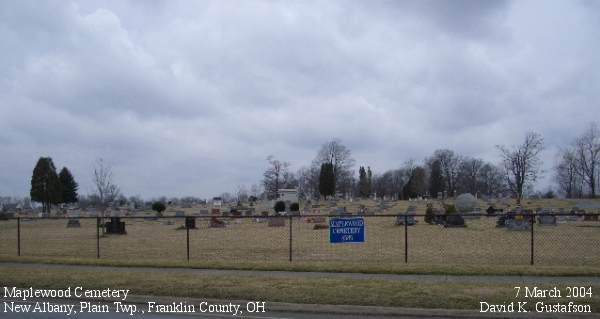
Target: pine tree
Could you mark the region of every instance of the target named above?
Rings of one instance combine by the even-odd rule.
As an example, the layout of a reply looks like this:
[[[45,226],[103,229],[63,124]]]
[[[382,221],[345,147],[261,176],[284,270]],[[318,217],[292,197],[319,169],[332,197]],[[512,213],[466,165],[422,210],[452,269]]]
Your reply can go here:
[[[424,194],[426,190],[425,183],[425,170],[421,167],[416,167],[413,171],[409,180],[403,189],[404,197],[407,198],[414,198],[420,196]]]
[[[73,176],[67,167],[63,167],[59,174],[59,178],[61,186],[62,194],[62,203],[74,203],[78,201],[78,193],[77,195],[78,185]]]
[[[319,180],[319,190],[320,194],[326,198],[335,194],[335,176],[334,167],[332,163],[322,163]]]
[[[359,183],[358,187],[359,191],[359,196],[364,198],[368,196],[369,194],[368,189],[368,185],[367,174],[363,166],[360,166],[359,171]]]
[[[33,171],[30,194],[31,200],[42,203],[44,212],[50,213],[51,204],[57,204],[61,202],[61,185],[53,162],[50,157],[40,157]]]
[[[372,173],[370,167],[368,167],[367,170],[367,198],[371,194],[373,189],[372,188]]]
[[[434,160],[429,164],[430,168],[429,187],[429,192],[432,197],[437,197],[438,193],[444,191],[444,187],[445,183],[443,177],[443,173],[441,168],[441,164],[439,160]]]

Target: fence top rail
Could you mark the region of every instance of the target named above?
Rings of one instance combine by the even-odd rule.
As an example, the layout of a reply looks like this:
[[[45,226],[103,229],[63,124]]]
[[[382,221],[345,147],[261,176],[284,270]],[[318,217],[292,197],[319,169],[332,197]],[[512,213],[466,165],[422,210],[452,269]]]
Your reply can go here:
[[[370,218],[399,217],[426,217],[432,215],[411,213],[398,213],[396,214],[383,214],[369,215],[347,214],[316,214],[294,215],[289,214],[276,216],[276,215],[263,216],[261,215],[218,215],[195,215],[173,216],[129,216],[125,215],[97,216],[29,216],[1,216],[0,220],[56,220],[79,219],[108,219],[112,218],[156,220],[157,219],[177,219],[194,218],[199,219],[222,218],[245,219],[252,219],[291,218],[308,218],[317,217],[340,218]],[[482,213],[463,213],[441,214],[433,214],[433,216],[444,216],[453,215],[477,217],[493,217],[521,215],[525,217],[550,216],[574,216],[578,217],[589,216],[600,216],[600,213],[524,213],[505,212],[501,213],[490,214]]]

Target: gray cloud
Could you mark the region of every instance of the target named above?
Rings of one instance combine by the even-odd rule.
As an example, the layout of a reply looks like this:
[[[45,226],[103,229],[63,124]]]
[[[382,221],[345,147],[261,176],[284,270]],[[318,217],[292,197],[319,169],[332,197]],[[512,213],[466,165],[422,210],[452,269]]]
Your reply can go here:
[[[578,134],[581,126],[594,119],[600,84],[598,72],[600,65],[595,48],[598,36],[598,9],[594,2],[422,1],[296,1],[198,2],[178,1],[134,2],[121,1],[51,2],[24,1],[0,4],[0,150],[0,194],[27,195],[32,168],[39,156],[51,155],[58,166],[69,166],[86,192],[91,188],[91,166],[96,158],[103,157],[114,166],[117,181],[126,194],[210,196],[259,181],[269,153],[298,167],[311,162],[320,144],[336,136],[352,149],[358,164],[370,165],[378,170],[397,167],[410,158],[420,160],[439,148],[451,148],[461,153],[497,162],[496,144],[517,144],[528,129],[543,133],[549,149],[543,157],[548,170],[553,164],[554,151]]]

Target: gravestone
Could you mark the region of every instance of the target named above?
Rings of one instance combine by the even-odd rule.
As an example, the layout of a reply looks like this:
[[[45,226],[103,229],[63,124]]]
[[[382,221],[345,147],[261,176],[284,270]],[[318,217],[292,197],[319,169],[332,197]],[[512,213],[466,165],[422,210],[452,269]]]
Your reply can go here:
[[[446,214],[445,219],[444,227],[449,228],[462,227],[466,227],[465,221],[461,215],[457,213],[454,213],[450,214]]]
[[[597,214],[585,214],[584,217],[584,221],[599,221],[599,215]]]
[[[207,216],[209,215],[209,211],[206,209],[202,209],[201,211],[200,209],[199,215],[202,216]]]
[[[220,220],[215,216],[214,216],[210,218],[209,223],[209,228],[225,228],[226,226],[225,222],[221,220]]]
[[[242,216],[242,213],[236,209],[232,209],[234,208],[230,209],[230,213],[232,217],[238,217]]]
[[[433,215],[434,213],[433,219],[431,222],[431,224],[440,225],[445,225],[446,223],[446,217],[445,212],[442,211],[436,208],[433,209]]]
[[[520,214],[516,214],[512,216],[508,216],[505,220],[505,225],[508,230],[520,231],[529,230],[531,229],[531,223],[529,218],[524,215]]]
[[[188,229],[197,229],[196,224],[196,218],[189,216],[187,217],[185,217],[185,227]]]
[[[416,224],[417,222],[413,215],[409,214],[401,214],[396,217],[396,225],[405,225],[405,221],[407,226],[412,226]]]
[[[215,216],[216,215],[220,215],[220,209],[218,208],[212,208],[211,211],[211,215]]]
[[[117,234],[121,235],[126,234],[125,223],[126,222],[121,222],[119,217],[110,217],[110,222],[106,222],[105,225],[105,232],[108,234]]]
[[[329,229],[329,225],[328,224],[324,224],[321,223],[313,225],[313,230]]]
[[[463,193],[458,196],[455,201],[455,205],[457,212],[462,213],[468,213],[473,211],[477,207],[478,203],[477,199],[471,194],[469,193]]]
[[[540,213],[537,217],[538,223],[540,226],[544,226],[548,225],[555,226],[557,225],[557,221],[556,216],[552,215],[551,214],[546,212],[547,213]]]
[[[79,219],[75,218],[69,218],[68,221],[67,226],[65,227],[70,228],[80,228],[81,226]]]
[[[490,216],[494,216],[500,213],[503,213],[503,209],[499,208],[498,209],[490,205],[486,211],[486,213]]]
[[[306,223],[324,223],[326,222],[326,218],[322,216],[315,216],[311,217],[307,217],[306,219]]]
[[[175,213],[175,217],[176,217],[180,218],[185,216],[185,212],[183,211],[176,211]]]
[[[271,217],[269,218],[268,219],[268,227],[281,227],[285,226],[285,218],[283,217]]]

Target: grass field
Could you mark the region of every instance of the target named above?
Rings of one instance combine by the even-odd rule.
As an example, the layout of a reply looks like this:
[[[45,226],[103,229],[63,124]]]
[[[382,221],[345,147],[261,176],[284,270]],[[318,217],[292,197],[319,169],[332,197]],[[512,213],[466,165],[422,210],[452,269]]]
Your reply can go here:
[[[593,312],[600,307],[600,296],[596,294],[589,298],[575,300],[563,298],[550,299],[542,298],[515,299],[514,284],[464,284],[399,282],[375,280],[285,278],[275,278],[236,276],[221,276],[190,274],[163,271],[153,272],[151,276],[144,272],[128,271],[110,271],[62,269],[47,269],[43,271],[36,271],[15,267],[2,267],[0,274],[0,282],[7,286],[46,288],[63,288],[71,286],[80,286],[85,283],[85,289],[103,289],[107,287],[125,287],[131,290],[131,294],[140,295],[209,298],[229,300],[264,300],[270,302],[284,302],[314,304],[342,304],[455,309],[478,310],[480,300],[492,303],[504,303],[514,301],[526,301],[532,304],[537,301],[566,303],[573,301],[591,306]],[[539,288],[552,288],[543,286]]]
[[[434,265],[528,265],[530,261],[530,231],[511,231],[495,227],[496,218],[483,217],[479,219],[467,220],[468,228],[446,228],[425,224],[419,216],[419,224],[408,227],[408,261],[415,264]],[[294,218],[292,224],[292,256],[294,263],[323,263],[351,265],[396,266],[404,264],[405,242],[404,226],[395,226],[395,217],[366,217],[366,242],[359,244],[330,244],[328,230],[313,230],[313,224],[307,223],[304,218]],[[287,218],[285,227],[268,227],[266,223],[259,223],[251,219],[231,219],[226,228],[208,228],[208,219],[197,219],[199,229],[190,231],[190,262],[207,263],[251,263],[255,264],[284,263],[288,261],[290,244],[290,229]],[[176,229],[183,224],[183,219],[174,219],[151,221],[140,219],[126,219],[128,235],[106,235],[100,239],[100,251],[102,260],[123,261],[149,263],[164,263],[186,261],[186,231]],[[534,234],[534,254],[536,266],[577,266],[600,267],[600,222],[578,222],[553,226],[536,226]],[[66,220],[39,220],[21,221],[21,253],[23,257],[80,259],[91,260],[96,257],[96,219],[81,219],[82,228],[66,228]],[[16,221],[0,221],[0,258],[14,258],[17,248],[17,236]],[[567,207],[574,205],[568,201],[546,201],[529,202],[530,207]],[[389,214],[402,212],[415,202],[400,201],[395,203],[383,213]],[[425,204],[417,203],[417,213],[424,213]],[[350,212],[358,203],[354,202],[348,205]],[[372,206],[375,202],[367,201],[361,203]]]

